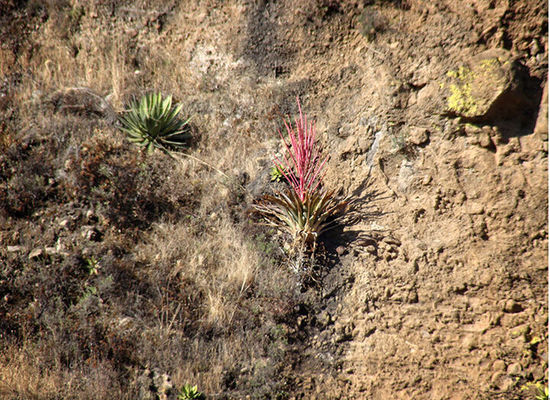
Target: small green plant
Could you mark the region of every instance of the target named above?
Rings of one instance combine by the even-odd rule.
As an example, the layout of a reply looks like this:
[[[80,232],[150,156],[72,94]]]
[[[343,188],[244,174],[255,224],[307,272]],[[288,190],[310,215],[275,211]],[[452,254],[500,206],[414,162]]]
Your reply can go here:
[[[204,399],[204,395],[200,392],[197,389],[197,385],[193,386],[186,384],[181,388],[177,398],[179,400]]]
[[[307,192],[302,200],[295,191],[290,190],[286,192],[280,192],[273,196],[267,195],[256,205],[256,209],[262,213],[270,225],[276,226],[288,232],[293,239],[295,245],[305,245],[311,248],[315,246],[315,243],[319,235],[334,225],[335,219],[347,206],[346,201],[338,201],[332,191],[319,190],[311,193]]]
[[[186,146],[186,141],[190,136],[188,129],[188,124],[189,120],[183,121],[177,117],[183,107],[180,105],[172,106],[172,95],[163,99],[160,93],[155,94],[151,93],[142,97],[140,101],[131,103],[130,108],[120,119],[122,131],[126,133],[130,141],[139,146],[146,148],[148,152],[152,152],[156,148],[166,151],[170,149],[178,149]]]
[[[101,267],[98,260],[93,256],[90,256],[92,257],[86,259],[86,268],[89,275],[98,275],[100,267]]]
[[[274,182],[280,182],[281,180],[284,176],[282,171],[276,166],[272,166],[270,170],[271,181]]]

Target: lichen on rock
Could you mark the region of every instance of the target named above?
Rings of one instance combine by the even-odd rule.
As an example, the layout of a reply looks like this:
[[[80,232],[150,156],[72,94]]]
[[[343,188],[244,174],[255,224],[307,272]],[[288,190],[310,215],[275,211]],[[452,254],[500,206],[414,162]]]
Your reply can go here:
[[[448,99],[448,105],[449,109],[461,115],[468,116],[472,116],[476,114],[477,108],[476,100],[472,96],[472,71],[466,67],[462,66],[456,71],[448,71],[447,76],[459,82],[450,84],[449,89],[451,94]]]
[[[457,69],[448,72],[447,77],[450,82],[445,86],[447,93],[447,105],[449,112],[466,119],[477,120],[485,120],[493,118],[498,114],[515,114],[524,102],[523,96],[520,90],[520,81],[511,55],[508,51],[501,49],[492,49],[473,57]]]

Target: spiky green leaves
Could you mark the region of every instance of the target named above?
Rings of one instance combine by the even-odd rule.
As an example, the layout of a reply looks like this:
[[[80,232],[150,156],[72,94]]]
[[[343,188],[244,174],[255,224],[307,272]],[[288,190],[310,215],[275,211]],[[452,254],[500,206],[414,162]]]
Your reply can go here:
[[[275,166],[273,166],[270,170],[271,181],[274,182],[280,182],[283,177],[284,177],[283,173],[279,167]]]
[[[127,135],[130,141],[137,145],[145,148],[151,153],[155,147],[165,151],[171,149],[178,149],[186,146],[186,140],[190,137],[188,123],[189,120],[183,121],[178,117],[182,107],[181,105],[172,106],[172,95],[163,99],[160,93],[156,94],[152,93],[142,97],[139,102],[132,102],[128,111],[120,118],[121,128]]]
[[[184,400],[203,399],[204,395],[200,392],[198,390],[196,385],[192,386],[188,384],[185,384],[181,389],[179,394],[178,395],[178,400]]]
[[[337,218],[347,206],[347,202],[338,200],[332,191],[317,190],[312,192],[306,192],[302,200],[297,192],[291,189],[285,192],[279,192],[272,196],[267,194],[255,207],[266,219],[268,223],[288,232],[292,238],[295,245],[302,245],[313,246],[319,235],[331,227],[337,222]]]

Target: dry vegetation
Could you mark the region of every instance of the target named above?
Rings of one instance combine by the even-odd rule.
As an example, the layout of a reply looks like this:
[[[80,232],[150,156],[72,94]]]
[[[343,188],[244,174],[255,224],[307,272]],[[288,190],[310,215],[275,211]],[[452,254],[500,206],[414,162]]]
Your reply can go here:
[[[282,390],[280,373],[286,356],[279,322],[291,317],[298,288],[295,277],[281,265],[276,244],[245,218],[245,195],[239,182],[259,166],[248,155],[270,129],[253,132],[220,131],[210,120],[201,118],[201,108],[213,106],[195,94],[198,81],[189,71],[190,64],[178,58],[181,51],[176,41],[167,43],[163,25],[168,17],[173,36],[189,37],[184,28],[187,4],[166,7],[163,2],[130,2],[126,5],[97,1],[36,1],[19,10],[12,6],[11,12],[24,12],[36,26],[21,40],[18,61],[2,59],[0,74],[9,86],[2,101],[2,112],[12,117],[3,122],[0,190],[2,241],[12,248],[2,247],[2,278],[0,392],[3,398],[51,399],[55,398],[134,399],[144,395],[144,369],[158,370],[171,376],[176,387],[191,382],[208,394],[219,395],[237,387],[236,376],[240,376],[239,387],[260,396]],[[114,121],[113,112],[121,112],[128,101],[152,89],[173,95],[192,119],[195,137],[189,152],[216,169],[186,158],[175,160],[160,152],[147,156],[127,142]],[[136,21],[145,21],[146,27],[136,26]],[[228,181],[216,168],[232,178]],[[110,16],[115,8],[120,16]]]

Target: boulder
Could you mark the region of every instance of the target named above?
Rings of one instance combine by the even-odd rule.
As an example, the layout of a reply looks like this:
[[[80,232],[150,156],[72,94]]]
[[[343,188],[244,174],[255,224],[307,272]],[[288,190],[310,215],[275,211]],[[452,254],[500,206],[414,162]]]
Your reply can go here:
[[[509,51],[502,49],[491,49],[474,56],[456,70],[448,71],[447,76],[449,81],[445,86],[447,101],[447,108],[450,114],[458,116],[470,121],[493,121],[497,119],[512,119],[525,113],[526,108],[530,108],[527,98],[522,91],[522,79],[520,69]]]

